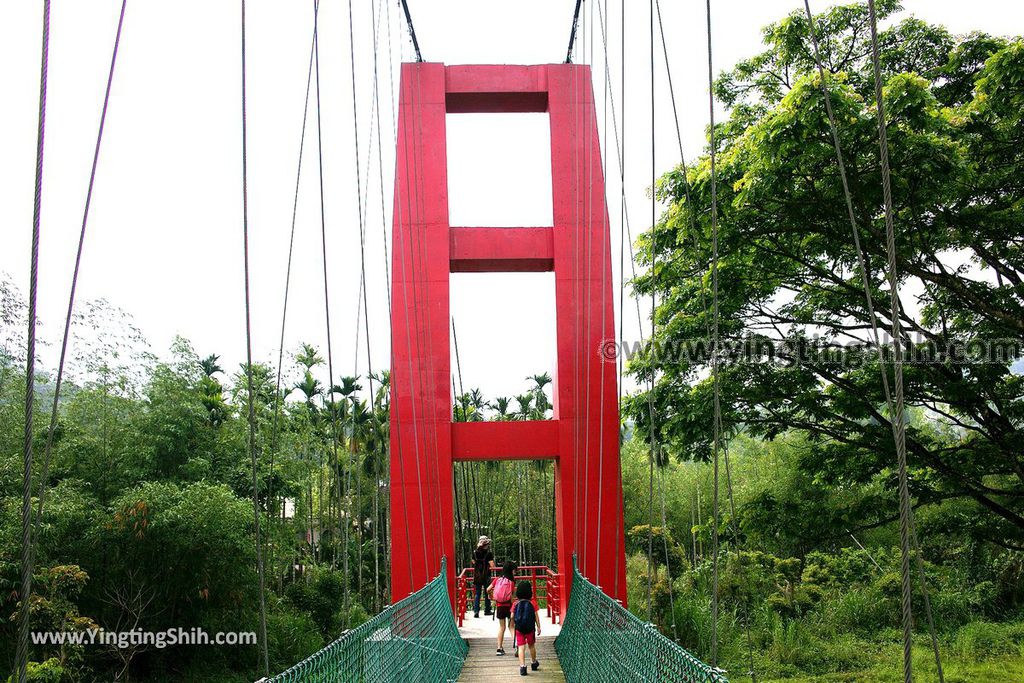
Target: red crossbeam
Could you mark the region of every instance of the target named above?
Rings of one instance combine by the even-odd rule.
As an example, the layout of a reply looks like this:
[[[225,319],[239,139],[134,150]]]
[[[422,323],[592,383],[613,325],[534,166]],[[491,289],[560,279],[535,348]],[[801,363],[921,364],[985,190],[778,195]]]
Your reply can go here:
[[[496,460],[532,460],[557,458],[559,450],[559,428],[557,420],[540,420],[536,421],[480,422],[461,422],[452,424],[452,458],[457,461]]]
[[[553,229],[543,227],[511,228],[458,227],[450,229],[450,272],[548,272],[554,270],[554,254]]]

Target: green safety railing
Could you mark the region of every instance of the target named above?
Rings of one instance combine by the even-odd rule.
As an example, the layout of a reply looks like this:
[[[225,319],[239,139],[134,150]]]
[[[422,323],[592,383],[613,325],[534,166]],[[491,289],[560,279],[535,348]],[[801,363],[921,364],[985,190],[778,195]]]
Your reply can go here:
[[[561,632],[555,641],[555,648],[569,683],[727,683],[723,671],[711,667],[659,632],[652,624],[642,621],[586,579],[579,571],[574,562],[570,601]]]
[[[357,627],[348,631],[326,647],[277,676],[265,679],[260,683],[336,683],[440,683],[453,682],[458,678],[465,660],[468,646],[460,636],[454,618],[447,588],[445,562],[442,561],[440,574],[424,587]]]

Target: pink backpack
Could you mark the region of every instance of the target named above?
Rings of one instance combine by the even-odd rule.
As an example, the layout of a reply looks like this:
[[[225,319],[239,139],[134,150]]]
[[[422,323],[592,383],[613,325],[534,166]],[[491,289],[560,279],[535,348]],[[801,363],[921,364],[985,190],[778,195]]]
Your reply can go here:
[[[509,604],[512,602],[512,598],[515,586],[514,582],[503,576],[496,578],[493,592],[494,600],[498,603]]]

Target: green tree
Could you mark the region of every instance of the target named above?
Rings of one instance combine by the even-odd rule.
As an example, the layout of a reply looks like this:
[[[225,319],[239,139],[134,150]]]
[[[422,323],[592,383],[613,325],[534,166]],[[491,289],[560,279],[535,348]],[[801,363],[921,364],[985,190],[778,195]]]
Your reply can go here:
[[[547,419],[547,411],[551,408],[551,404],[547,397],[546,391],[546,387],[553,381],[548,371],[543,373],[530,376],[526,378],[534,383],[530,390],[534,397],[533,404],[533,418],[538,420]]]
[[[199,361],[202,374],[199,387],[203,403],[209,412],[211,424],[216,427],[222,425],[226,417],[229,409],[223,395],[223,385],[213,376],[224,371],[218,364],[219,356],[212,354]]]
[[[915,19],[905,19],[880,34],[896,220],[897,274],[917,305],[904,304],[899,324],[915,358],[905,369],[906,401],[920,415],[906,430],[913,494],[924,503],[965,496],[989,514],[983,536],[1004,546],[1024,548],[1024,377],[1010,368],[1024,341],[1024,221],[1021,186],[1024,43],[975,34],[959,37]],[[798,12],[764,30],[766,50],[720,76],[715,92],[731,109],[717,131],[721,333],[724,341],[755,362],[726,362],[721,372],[726,428],[772,438],[793,428],[807,434],[809,446],[800,464],[819,481],[853,484],[878,480],[892,488],[893,442],[874,351],[868,346],[870,325],[821,89],[811,55],[806,18]],[[639,238],[640,257],[651,269],[634,282],[639,295],[657,292],[657,338],[629,364],[642,387],[656,370],[653,393],[660,441],[679,458],[707,460],[711,452],[712,388],[706,373],[711,285],[710,163],[706,155],[684,173],[679,167],[660,178],[656,193],[668,206],[655,228]],[[884,271],[885,253],[878,138],[870,66],[866,7],[857,4],[829,9],[817,22],[875,306],[882,330],[892,323]],[[643,434],[650,429],[646,391],[631,396],[625,409]],[[960,359],[949,350],[995,346],[1009,349],[1007,357]],[[887,494],[865,515],[871,521],[893,516],[895,496]],[[893,13],[896,2],[881,2],[882,15]]]

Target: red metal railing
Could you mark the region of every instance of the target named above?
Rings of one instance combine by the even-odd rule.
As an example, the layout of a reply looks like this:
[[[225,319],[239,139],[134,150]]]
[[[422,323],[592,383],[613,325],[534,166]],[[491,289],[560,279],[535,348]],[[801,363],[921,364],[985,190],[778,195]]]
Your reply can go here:
[[[534,595],[542,609],[546,608],[552,623],[561,623],[562,609],[560,586],[560,575],[553,572],[546,565],[528,565],[517,568],[515,576],[517,582],[524,580],[529,581],[532,585]],[[456,618],[459,626],[463,626],[464,616],[474,597],[474,570],[470,567],[462,570],[456,579]],[[500,576],[501,568],[494,568],[491,576]]]

